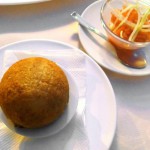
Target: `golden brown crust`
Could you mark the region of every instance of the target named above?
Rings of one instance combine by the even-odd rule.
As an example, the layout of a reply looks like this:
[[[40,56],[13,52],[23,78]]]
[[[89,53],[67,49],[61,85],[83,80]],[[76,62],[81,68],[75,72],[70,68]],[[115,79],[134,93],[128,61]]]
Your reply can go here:
[[[32,128],[41,127],[50,123],[57,119],[64,111],[68,103],[69,97],[69,87],[67,79],[62,69],[53,62],[41,57],[30,58],[24,59],[12,65],[4,75],[1,81],[0,86],[0,102],[2,109],[8,118],[11,119],[14,124],[28,128]]]

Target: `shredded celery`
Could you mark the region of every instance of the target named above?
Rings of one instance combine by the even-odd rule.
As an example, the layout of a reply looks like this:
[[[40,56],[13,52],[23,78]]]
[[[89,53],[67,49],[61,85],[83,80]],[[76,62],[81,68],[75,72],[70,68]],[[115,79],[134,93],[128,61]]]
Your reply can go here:
[[[124,20],[125,17],[124,17],[120,11],[115,9],[110,6],[110,8],[112,12],[112,13],[117,19],[121,21]],[[126,24],[133,28],[135,27],[135,24],[129,21],[126,21]]]
[[[132,40],[130,41],[134,41],[136,37],[142,28],[143,25],[147,19],[147,18],[150,13],[150,9],[148,9],[143,15],[143,16],[140,21],[137,25],[137,26],[133,31],[132,33],[134,34],[131,34],[130,38],[129,36],[129,41]]]
[[[137,23],[132,32],[128,40],[131,41],[133,41],[133,38],[134,34],[136,31],[139,25],[141,18],[141,16],[138,11],[138,18]]]
[[[123,31],[120,32],[120,37],[123,38]]]
[[[127,15],[122,21],[123,22],[119,22],[121,23],[113,30],[114,32],[120,28],[127,20],[130,15],[130,14],[133,9],[130,9],[130,10]]]
[[[150,21],[148,20],[150,16],[150,6],[144,4],[140,4],[138,0],[137,1],[135,4],[130,4],[126,1],[125,0],[126,6],[126,7],[120,11],[120,10],[115,9],[111,7],[111,3],[109,6],[111,10],[113,15],[117,18],[115,22],[111,24],[111,29],[114,31],[118,30],[123,24],[126,24],[133,29],[133,30],[128,40],[130,41],[134,41],[135,40],[137,36],[140,31],[145,32],[150,32]],[[130,15],[132,11],[132,10],[136,10],[138,14],[138,19],[136,23],[134,23],[128,20],[128,18]],[[124,38],[123,37],[123,31],[120,32],[120,37]],[[121,21],[120,22],[119,25],[116,26],[117,20]],[[125,16],[123,16],[123,13],[127,12],[128,11],[127,15]]]

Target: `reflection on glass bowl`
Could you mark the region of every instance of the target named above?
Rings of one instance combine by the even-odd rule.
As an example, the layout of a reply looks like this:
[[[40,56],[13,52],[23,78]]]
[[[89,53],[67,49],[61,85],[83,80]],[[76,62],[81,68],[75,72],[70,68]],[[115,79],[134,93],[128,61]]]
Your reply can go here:
[[[122,0],[108,0],[103,3],[103,4],[100,11],[101,21],[106,32],[108,37],[108,40],[115,46],[118,57],[124,61],[125,61],[129,62],[128,57],[132,57],[130,58],[133,59],[133,56],[140,55],[137,59],[141,58],[140,59],[140,63],[143,63],[144,66],[145,60],[144,55],[141,56],[140,53],[138,55],[137,50],[141,50],[142,48],[147,47],[150,43],[150,24],[149,25],[148,24],[146,29],[144,29],[142,27],[141,25],[143,21],[138,22],[139,20],[138,21],[139,18],[143,20],[142,15],[137,19],[130,15],[133,15],[133,11],[137,13],[138,16],[139,14],[139,9],[143,9],[143,7],[146,8],[144,12],[143,17],[146,17],[146,12],[147,14],[147,21],[149,24],[150,16],[150,7],[149,7],[145,4],[138,3],[138,5],[136,0],[120,1]],[[138,40],[140,36],[139,34],[145,34],[149,39],[146,39],[143,41]],[[129,39],[126,39],[125,36],[124,36],[128,29],[132,30],[130,32]],[[115,17],[115,20],[113,26],[112,28],[112,21]],[[138,31],[140,27],[141,27],[142,29],[138,32],[136,31]],[[136,26],[137,22],[139,23],[139,26]],[[117,34],[118,30],[120,34]],[[136,52],[137,54],[132,54]],[[117,32],[113,32],[116,30]],[[144,30],[144,32],[145,33],[142,33],[143,31]]]

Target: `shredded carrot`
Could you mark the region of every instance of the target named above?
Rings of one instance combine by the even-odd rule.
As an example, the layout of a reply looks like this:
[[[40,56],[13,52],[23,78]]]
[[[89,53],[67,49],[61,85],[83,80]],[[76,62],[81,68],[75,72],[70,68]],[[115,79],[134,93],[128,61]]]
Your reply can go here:
[[[120,21],[112,12],[111,17],[111,21],[110,19],[111,24],[110,28],[113,32],[114,33],[118,36],[126,40],[129,40],[129,38],[134,29],[125,22],[123,22],[123,24],[119,26],[120,22],[121,24],[121,19]],[[129,21],[135,24],[138,22],[138,13],[136,9],[135,8],[131,10],[128,10],[121,14],[125,17],[129,17],[127,19],[127,21]],[[142,30],[140,31],[139,31],[135,39],[133,40],[136,42],[150,42],[150,31],[148,32],[143,32]],[[144,25],[150,25],[150,15],[148,15],[146,22],[145,21]],[[122,12],[126,7],[127,6],[123,6],[122,9],[119,10],[119,12]],[[129,15],[129,11],[131,11],[130,13]]]

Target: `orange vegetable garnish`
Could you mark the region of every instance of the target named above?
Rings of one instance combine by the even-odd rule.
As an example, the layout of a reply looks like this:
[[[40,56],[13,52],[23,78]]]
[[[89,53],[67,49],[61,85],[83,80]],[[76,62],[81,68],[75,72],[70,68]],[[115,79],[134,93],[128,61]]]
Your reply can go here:
[[[132,26],[130,26],[125,22],[124,21],[121,26],[120,24],[122,21],[123,20],[119,20],[112,12],[111,20],[111,24],[113,24],[113,27],[110,27],[110,28],[113,32],[114,33],[118,36],[126,40],[129,40],[129,38],[131,35],[134,29]],[[131,22],[132,23],[137,24],[138,20],[138,13],[136,9],[131,9],[133,10],[128,10],[122,13],[122,15],[124,18],[127,17],[127,21]],[[140,30],[134,40],[136,42],[150,42],[150,30],[147,32],[143,32],[145,31]],[[150,15],[148,15],[147,19],[144,24],[145,25],[150,25]],[[121,10],[119,10],[120,14],[126,7],[127,6],[123,6]]]

